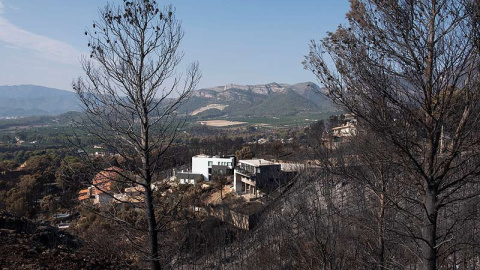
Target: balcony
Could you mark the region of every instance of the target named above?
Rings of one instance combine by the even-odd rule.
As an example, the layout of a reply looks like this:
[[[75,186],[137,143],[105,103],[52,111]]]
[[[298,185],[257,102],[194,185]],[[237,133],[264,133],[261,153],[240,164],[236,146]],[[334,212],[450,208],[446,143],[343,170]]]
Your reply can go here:
[[[241,182],[245,183],[251,186],[256,186],[256,183],[254,179],[250,179],[245,177],[241,177]]]
[[[236,168],[235,166],[235,172],[246,176],[253,176],[256,174],[254,173],[250,171],[249,171],[237,166]]]

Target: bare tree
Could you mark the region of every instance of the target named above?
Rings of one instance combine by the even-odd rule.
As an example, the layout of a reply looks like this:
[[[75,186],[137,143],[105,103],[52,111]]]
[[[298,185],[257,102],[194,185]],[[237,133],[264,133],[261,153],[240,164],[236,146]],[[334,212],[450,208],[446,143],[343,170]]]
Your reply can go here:
[[[177,73],[177,69],[183,56],[179,49],[183,34],[181,23],[175,16],[175,10],[171,6],[160,8],[158,2],[151,0],[124,0],[121,5],[108,5],[100,11],[99,18],[85,34],[89,37],[90,58],[83,58],[81,62],[87,78],[80,78],[73,83],[73,87],[77,93],[88,117],[81,127],[103,144],[110,151],[121,157],[123,170],[109,169],[122,176],[115,179],[131,186],[140,186],[144,204],[143,208],[148,229],[149,254],[147,259],[151,265],[151,269],[160,269],[158,232],[167,226],[155,210],[154,185],[159,172],[162,168],[164,155],[171,144],[183,122],[176,117],[176,110],[187,98],[200,79],[199,65],[195,63],[188,68],[184,80]],[[119,199],[115,199],[120,202],[130,202]]]
[[[405,201],[395,204],[397,211],[411,223],[404,228],[421,248],[423,269],[436,269],[447,264],[439,264],[441,257],[445,260],[456,254],[450,253],[452,246],[460,247],[464,244],[455,235],[460,229],[465,218],[477,218],[473,215],[453,217],[447,214],[452,206],[458,204],[465,206],[473,203],[480,193],[477,186],[480,169],[479,152],[479,119],[480,93],[479,84],[478,7],[477,1],[461,0],[378,1],[374,0],[351,0],[351,10],[347,15],[349,25],[340,27],[319,43],[312,42],[310,52],[304,63],[306,68],[312,71],[326,87],[331,98],[362,121],[367,130],[391,149],[385,162],[392,162],[402,167],[402,183],[407,189],[400,195]],[[391,202],[398,202],[397,198],[391,198]]]

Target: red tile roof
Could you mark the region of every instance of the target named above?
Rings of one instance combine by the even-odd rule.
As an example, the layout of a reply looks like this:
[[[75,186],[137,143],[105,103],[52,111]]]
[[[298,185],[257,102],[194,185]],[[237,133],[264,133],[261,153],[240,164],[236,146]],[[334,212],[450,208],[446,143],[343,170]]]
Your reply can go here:
[[[93,184],[95,188],[93,193],[96,195],[99,194],[110,191],[112,182],[119,178],[119,172],[120,172],[124,171],[120,168],[116,167],[110,167],[100,172],[93,178],[92,183]]]

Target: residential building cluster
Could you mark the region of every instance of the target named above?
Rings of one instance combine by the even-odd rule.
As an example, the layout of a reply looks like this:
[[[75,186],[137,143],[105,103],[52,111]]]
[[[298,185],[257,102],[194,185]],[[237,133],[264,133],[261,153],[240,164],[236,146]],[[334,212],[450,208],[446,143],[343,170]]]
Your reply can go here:
[[[306,164],[278,162],[259,158],[237,160],[234,155],[210,155],[200,154],[192,157],[190,169],[186,170],[174,169],[171,178],[160,180],[175,185],[198,185],[207,186],[221,175],[223,180],[227,178],[231,181],[227,192],[232,196],[242,197],[246,203],[229,207],[225,203],[217,204],[205,201],[205,208],[197,211],[203,211],[210,215],[213,215],[242,229],[251,229],[254,225],[257,217],[264,207],[262,202],[266,195],[281,193],[283,188],[294,179],[297,173],[307,167],[315,167],[315,162],[310,161]],[[98,173],[92,180],[92,185],[79,191],[78,200],[100,206],[112,203],[125,202],[133,204],[144,204],[144,187],[140,185],[124,187],[116,191],[115,183],[121,182],[124,173],[122,169],[115,167],[110,167]],[[356,127],[357,123],[355,117],[346,114],[344,122],[339,126],[331,128],[329,147],[336,147],[358,133]],[[337,187],[339,192],[345,188]],[[157,181],[152,188],[157,184]]]
[[[283,164],[263,159],[256,159],[236,160],[235,155],[221,156],[212,156],[201,154],[192,157],[191,170],[174,170],[171,179],[178,184],[192,184],[207,183],[212,181],[212,175],[220,175],[233,177],[233,184],[231,188],[232,193],[238,195],[247,195],[248,198],[258,198],[263,196],[283,185],[293,178],[300,165],[292,166],[292,164]],[[117,192],[113,189],[114,183],[121,181],[122,173],[122,169],[115,167],[110,167],[98,173],[92,180],[92,185],[79,191],[78,196],[78,200],[84,202],[88,201],[94,204],[103,205],[116,201],[136,203],[143,202],[143,193],[144,189],[141,185],[137,186],[124,188],[123,192]]]

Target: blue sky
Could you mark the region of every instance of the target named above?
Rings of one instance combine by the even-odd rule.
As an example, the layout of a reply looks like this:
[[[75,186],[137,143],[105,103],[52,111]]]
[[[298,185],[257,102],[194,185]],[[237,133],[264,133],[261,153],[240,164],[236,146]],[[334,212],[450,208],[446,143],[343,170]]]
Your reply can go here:
[[[182,20],[185,35],[182,46],[185,55],[183,65],[195,61],[199,61],[203,76],[198,88],[228,84],[256,84],[273,82],[292,83],[316,80],[310,72],[303,69],[301,62],[308,51],[309,40],[324,38],[327,31],[334,31],[338,25],[345,22],[345,14],[348,10],[348,0],[302,0],[298,1],[276,0],[168,0],[161,3],[172,4],[176,7],[178,18]],[[34,84],[70,90],[72,79],[84,75],[78,60],[82,52],[88,51],[86,36],[82,33],[98,15],[98,9],[106,4],[107,0],[0,0],[0,85]]]

